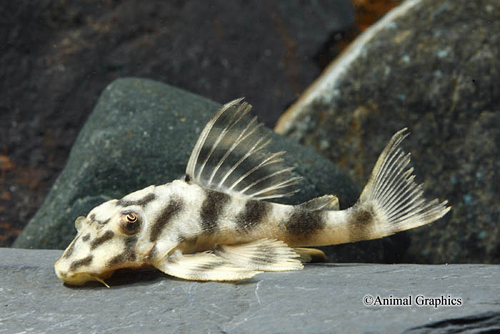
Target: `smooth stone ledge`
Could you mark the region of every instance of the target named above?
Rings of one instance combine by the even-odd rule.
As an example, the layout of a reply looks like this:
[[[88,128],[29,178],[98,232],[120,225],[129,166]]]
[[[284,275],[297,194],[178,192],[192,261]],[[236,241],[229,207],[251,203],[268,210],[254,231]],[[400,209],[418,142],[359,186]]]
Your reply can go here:
[[[401,332],[422,333],[462,330],[500,330],[500,265],[389,265],[367,264],[309,264],[301,272],[265,273],[240,283],[203,283],[174,279],[156,271],[119,272],[109,280],[110,289],[94,283],[81,287],[64,286],[54,274],[53,265],[62,252],[57,250],[29,250],[0,248],[0,332],[64,333],[69,332],[95,333],[116,332],[126,333],[173,332],[226,332],[231,333],[248,332],[257,333],[280,332],[344,332],[397,333]],[[366,295],[386,297],[413,297],[413,306],[364,306],[363,300]],[[415,306],[415,299],[419,294],[429,298],[438,298],[442,295],[462,300],[462,306],[445,307]]]

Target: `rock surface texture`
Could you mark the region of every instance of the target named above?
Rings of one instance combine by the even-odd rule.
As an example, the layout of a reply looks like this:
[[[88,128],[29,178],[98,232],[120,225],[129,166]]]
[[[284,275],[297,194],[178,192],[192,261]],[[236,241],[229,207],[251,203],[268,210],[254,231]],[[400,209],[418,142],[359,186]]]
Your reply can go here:
[[[48,333],[65,333],[69,332],[104,333],[110,332],[135,333],[167,332],[282,333],[298,332],[303,333],[347,332],[358,333],[434,333],[470,331],[481,332],[500,330],[499,265],[405,265],[327,264],[307,265],[303,271],[286,273],[264,273],[242,283],[203,283],[173,279],[159,272],[121,272],[109,279],[110,290],[101,285],[91,284],[81,287],[63,286],[54,273],[53,264],[62,252],[54,250],[25,250],[0,248],[0,331],[10,333],[25,332]],[[369,296],[413,298],[410,306],[365,306],[363,300],[369,301]],[[461,300],[462,306],[419,306],[421,296],[440,299],[442,295],[448,300]]]
[[[208,120],[220,106],[212,101],[154,81],[141,79],[122,79],[116,81],[105,90],[73,147],[67,166],[57,180],[43,205],[16,241],[14,247],[31,248],[66,248],[76,233],[74,222],[78,216],[85,215],[95,206],[109,199],[120,197],[153,184],[163,184],[183,176],[189,156],[199,134]],[[358,190],[345,174],[330,162],[314,152],[280,135],[272,134],[273,141],[269,147],[271,152],[287,151],[285,158],[289,166],[295,167],[298,174],[304,177],[300,184],[301,191],[285,201],[297,204],[324,194],[335,194],[339,197],[341,208],[351,206],[357,200]],[[347,245],[332,248],[330,261],[384,261],[381,240]]]
[[[341,167],[361,186],[365,183],[380,150],[393,133],[407,126],[412,133],[403,146],[412,153],[416,174],[424,182],[428,196],[448,199],[452,209],[448,215],[428,228],[409,231],[412,241],[404,261],[424,263],[496,263],[500,261],[499,187],[500,155],[500,69],[498,62],[500,55],[500,2],[493,0],[474,1],[460,0],[410,0],[395,9],[356,40],[350,47],[283,116],[275,130],[315,149]]]

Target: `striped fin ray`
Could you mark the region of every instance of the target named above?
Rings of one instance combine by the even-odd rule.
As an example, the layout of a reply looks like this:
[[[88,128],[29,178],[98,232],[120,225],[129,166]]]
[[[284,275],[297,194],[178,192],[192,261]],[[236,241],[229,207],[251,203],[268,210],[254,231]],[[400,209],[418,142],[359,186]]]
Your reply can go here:
[[[214,250],[215,254],[233,263],[256,270],[267,271],[280,271],[301,270],[303,267],[299,259],[299,255],[295,251],[282,241],[267,239],[261,239],[253,242],[235,245],[220,245]]]
[[[447,201],[440,202],[436,199],[430,201],[425,199],[422,186],[414,181],[413,168],[408,168],[410,161],[410,154],[405,154],[399,146],[408,135],[405,128],[394,135],[381,154],[374,168],[370,178],[360,197],[357,206],[363,208],[373,207],[382,219],[378,237],[384,236],[410,229],[430,223],[444,216],[450,209],[447,205]]]
[[[253,268],[240,266],[229,261],[210,252],[204,252],[192,254],[182,254],[179,250],[172,255],[153,265],[157,268],[168,275],[188,280],[211,281],[229,281],[240,280],[250,278],[257,274],[263,272]]]
[[[251,118],[248,114],[252,107],[241,98],[225,104],[209,121],[200,135],[188,162],[186,173],[189,179],[206,188],[232,194],[238,194],[257,199],[266,199],[283,197],[292,195],[297,191],[293,187],[301,178],[292,174],[293,168],[284,167],[282,155],[286,152],[271,153],[266,149],[271,141],[269,132],[263,129],[263,125],[257,122],[256,117]]]

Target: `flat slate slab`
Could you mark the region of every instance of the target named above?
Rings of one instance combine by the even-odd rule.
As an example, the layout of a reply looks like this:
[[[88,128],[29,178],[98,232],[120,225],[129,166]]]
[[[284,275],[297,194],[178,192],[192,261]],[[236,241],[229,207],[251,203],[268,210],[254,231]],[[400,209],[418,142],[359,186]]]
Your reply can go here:
[[[91,284],[81,287],[64,286],[54,274],[53,265],[62,252],[55,250],[29,250],[0,248],[0,333],[65,333],[69,332],[96,333],[118,332],[122,333],[179,332],[217,332],[230,333],[319,332],[422,333],[461,330],[500,330],[500,265],[385,265],[363,264],[309,264],[302,272],[265,273],[239,283],[202,283],[175,279],[155,271],[119,272],[109,280],[110,289],[98,284]],[[362,301],[369,300],[369,296],[385,298],[395,303],[396,298],[412,297],[411,306],[365,306]],[[425,298],[442,298],[461,302],[461,306],[417,306]]]

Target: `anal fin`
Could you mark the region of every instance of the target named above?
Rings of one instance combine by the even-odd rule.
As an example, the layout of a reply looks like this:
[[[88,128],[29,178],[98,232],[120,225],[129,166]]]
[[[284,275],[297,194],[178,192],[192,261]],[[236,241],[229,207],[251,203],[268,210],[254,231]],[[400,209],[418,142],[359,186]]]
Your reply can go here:
[[[318,249],[312,248],[294,248],[294,251],[300,256],[299,258],[301,262],[324,262],[326,258],[325,253],[322,251]]]
[[[256,241],[237,245],[218,245],[214,251],[215,254],[235,264],[261,271],[281,271],[302,270],[303,266],[298,258],[300,257],[293,249],[283,242],[269,239],[261,239]]]
[[[156,268],[169,275],[188,280],[209,281],[232,281],[250,278],[262,271],[251,268],[240,266],[214,254],[209,252],[190,254],[183,254],[178,250],[172,255],[155,264]]]

